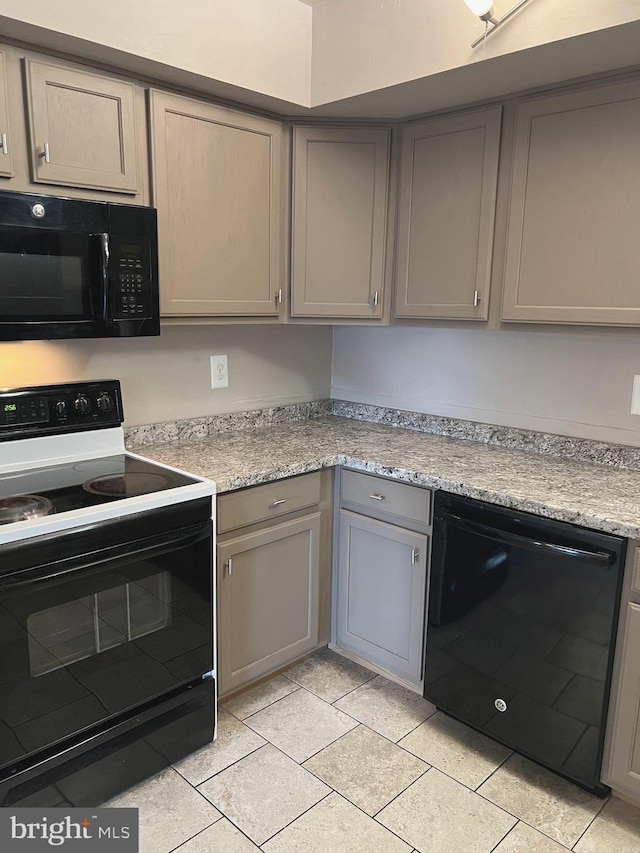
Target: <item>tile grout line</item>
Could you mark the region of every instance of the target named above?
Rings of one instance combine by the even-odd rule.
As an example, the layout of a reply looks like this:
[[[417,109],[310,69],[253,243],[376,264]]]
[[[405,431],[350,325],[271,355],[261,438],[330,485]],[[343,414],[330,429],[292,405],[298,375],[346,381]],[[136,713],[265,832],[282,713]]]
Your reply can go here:
[[[171,849],[170,853],[175,853],[187,844],[209,829],[225,817],[221,812],[219,818],[218,818],[206,827],[199,831],[194,835],[184,840],[178,845]]]
[[[271,743],[265,739],[265,743],[259,745],[242,756],[209,776],[200,782],[196,783],[191,782],[182,772],[172,765],[173,769],[195,789],[198,790],[199,786],[204,784],[231,767],[253,754],[267,745]],[[256,734],[252,729],[251,731]]]
[[[243,718],[239,717],[232,711],[225,707],[224,700],[220,704],[220,708],[233,716],[242,723],[251,716],[252,716],[276,704],[283,699],[284,699],[301,689],[301,686],[289,679],[294,687],[294,689],[288,693],[268,703],[264,706],[256,711],[252,712]],[[228,701],[234,701],[233,699]]]
[[[518,819],[516,822],[505,834],[497,843],[494,847],[491,848],[491,851],[487,851],[487,853],[495,853],[499,845],[515,830],[518,825],[520,821]]]
[[[572,847],[571,850],[574,850],[576,846],[580,841],[604,809],[610,800],[612,795],[610,795],[604,799],[602,804],[585,829],[581,834]]]
[[[507,756],[491,771],[491,773],[474,788],[473,787],[474,792],[479,793],[478,789],[492,778],[499,769],[503,767],[506,763],[515,753],[511,750]]]
[[[315,803],[306,809],[270,836],[258,845],[261,849],[264,844],[269,842],[279,834],[289,827],[298,820],[334,793],[338,793],[330,786],[327,786],[330,791]]]
[[[517,820],[524,823],[528,826],[544,835],[557,843],[562,847],[564,847],[568,850],[572,850],[577,840],[571,848],[566,848],[566,845],[551,836],[546,832],[538,827],[531,824],[522,818],[510,811],[504,806],[500,806],[496,803],[484,795],[478,790],[473,793],[475,793],[487,802],[490,803],[513,817]],[[602,807],[601,806],[596,815],[598,814]],[[595,816],[589,823],[590,825]],[[484,782],[479,786],[480,788],[484,783]],[[518,753],[512,753],[513,755]]]

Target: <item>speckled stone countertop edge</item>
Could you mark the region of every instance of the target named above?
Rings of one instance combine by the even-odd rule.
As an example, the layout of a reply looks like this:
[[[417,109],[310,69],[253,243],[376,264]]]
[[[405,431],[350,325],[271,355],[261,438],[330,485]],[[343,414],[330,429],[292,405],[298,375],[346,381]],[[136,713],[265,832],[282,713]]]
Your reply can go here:
[[[478,500],[552,519],[632,539],[640,539],[640,525],[633,525],[596,515],[576,510],[572,512],[564,506],[556,507],[551,503],[513,495],[506,491],[481,488],[418,471],[413,471],[394,466],[386,466],[371,460],[367,460],[347,455],[338,454],[336,464],[355,470],[426,488],[444,491]],[[279,479],[274,476],[273,480]]]
[[[215,480],[216,494],[219,495],[258,485],[263,485],[299,475],[337,466],[342,464],[338,455],[334,454],[321,459],[317,458],[306,463],[299,463],[255,472],[231,478],[219,478]]]
[[[330,401],[329,412],[332,416],[368,422],[453,438],[474,441],[484,444],[527,451],[552,456],[631,470],[640,470],[640,447],[571,436],[443,416],[334,399]]]
[[[324,399],[316,401],[208,416],[192,418],[176,421],[129,427],[125,429],[126,444],[133,450],[155,444],[202,438],[216,434],[253,429],[259,427],[329,417],[336,417],[476,442],[483,444],[520,450],[630,470],[640,471],[640,447],[505,426],[345,401]]]

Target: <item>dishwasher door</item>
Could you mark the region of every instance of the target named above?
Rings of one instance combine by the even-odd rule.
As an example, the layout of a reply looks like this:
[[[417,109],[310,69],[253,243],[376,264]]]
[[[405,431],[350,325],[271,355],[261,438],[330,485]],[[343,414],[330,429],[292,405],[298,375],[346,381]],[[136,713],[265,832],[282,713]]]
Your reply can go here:
[[[436,494],[423,695],[440,709],[596,793],[606,794],[607,788],[599,782],[626,539],[440,492]]]

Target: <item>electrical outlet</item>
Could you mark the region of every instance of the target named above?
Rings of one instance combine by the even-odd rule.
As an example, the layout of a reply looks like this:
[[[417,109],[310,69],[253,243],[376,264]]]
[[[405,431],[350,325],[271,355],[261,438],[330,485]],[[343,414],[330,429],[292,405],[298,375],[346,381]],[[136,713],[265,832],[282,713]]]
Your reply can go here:
[[[212,389],[224,388],[229,386],[228,365],[228,359],[227,355],[213,355],[210,357],[211,365],[211,385]]]

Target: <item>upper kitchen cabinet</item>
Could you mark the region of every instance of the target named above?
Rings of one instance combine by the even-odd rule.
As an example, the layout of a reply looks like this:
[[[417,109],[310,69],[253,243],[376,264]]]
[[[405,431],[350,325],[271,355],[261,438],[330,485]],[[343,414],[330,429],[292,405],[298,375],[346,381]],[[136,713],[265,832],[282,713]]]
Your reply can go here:
[[[293,152],[292,288],[291,311],[293,317],[317,317],[374,319],[383,317],[383,297],[385,274],[385,250],[388,207],[390,133],[388,129],[370,128],[296,127],[294,131]]]
[[[402,154],[397,245],[395,317],[487,320],[494,229],[501,117],[501,106],[424,121],[406,126],[402,133]]]
[[[33,182],[93,189],[135,195],[139,192],[139,180],[136,159],[135,100],[134,85],[129,82],[66,67],[25,59],[25,67],[28,107],[31,172]]]
[[[515,321],[612,325],[637,325],[640,321],[640,288],[638,284],[640,249],[637,224],[640,218],[640,82],[633,81],[542,97],[524,98],[518,105],[508,228],[502,320]]]
[[[167,93],[151,91],[153,195],[158,214],[161,313],[166,316],[279,316],[281,308],[281,186],[282,126],[279,122]]]
[[[0,50],[0,176],[5,177],[11,177],[13,174],[13,169],[11,153],[13,142],[9,130],[9,116],[7,86],[4,53]]]

